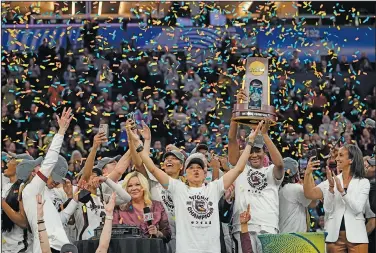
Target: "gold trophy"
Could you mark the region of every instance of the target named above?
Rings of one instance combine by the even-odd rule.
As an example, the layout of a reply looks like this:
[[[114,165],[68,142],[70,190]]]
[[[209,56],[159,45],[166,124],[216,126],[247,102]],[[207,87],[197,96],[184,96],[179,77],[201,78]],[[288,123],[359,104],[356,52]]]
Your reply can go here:
[[[270,106],[270,88],[268,74],[268,59],[260,57],[248,57],[246,65],[246,77],[242,87],[247,95],[248,101],[241,101],[240,103],[236,103],[233,110],[233,120],[240,124],[252,126],[257,125],[262,120],[269,120],[271,125],[275,125],[277,120],[274,106]]]

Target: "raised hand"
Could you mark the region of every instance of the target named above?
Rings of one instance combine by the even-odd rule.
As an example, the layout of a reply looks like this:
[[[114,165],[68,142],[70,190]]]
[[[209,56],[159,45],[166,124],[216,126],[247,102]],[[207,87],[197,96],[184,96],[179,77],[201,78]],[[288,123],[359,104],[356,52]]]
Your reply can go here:
[[[166,152],[170,152],[174,150],[179,151],[181,150],[175,146],[176,145],[170,144],[166,146]]]
[[[263,119],[262,122],[261,120],[255,130],[251,132],[248,138],[248,141],[252,143],[254,142],[256,137],[259,133],[264,123]]]
[[[88,190],[89,187],[87,182],[83,179],[81,178],[78,183],[78,185],[77,183],[78,188]]]
[[[334,180],[331,170],[330,171],[329,167],[326,167],[326,176],[329,183],[329,185],[332,189],[334,186],[334,182],[335,184]]]
[[[144,121],[142,121],[142,130],[139,130],[139,132],[144,139],[147,140],[151,140],[151,133],[150,129]]]
[[[336,185],[338,191],[342,194],[344,191],[344,190],[341,183],[339,179],[334,173],[333,171],[332,173],[332,177],[334,178]]]
[[[104,204],[106,215],[112,216],[113,215],[113,211],[115,206],[116,194],[117,193],[113,192],[110,198],[108,203],[106,204],[105,202]]]
[[[72,113],[72,109],[69,106],[68,110],[67,108],[64,108],[62,113],[60,118],[59,115],[56,116],[59,127],[59,134],[60,134],[64,135],[69,126],[70,123],[74,116]]]
[[[127,119],[126,123],[126,127],[130,127],[136,134],[136,125],[133,119],[129,118],[130,119]]]
[[[314,161],[312,160],[316,157],[311,157],[308,162],[306,169],[306,172],[310,174],[314,171],[320,169],[320,161],[318,160],[314,160]]]
[[[220,162],[223,169],[223,170],[227,171],[231,169],[228,167],[228,158],[226,157],[220,156],[219,159]]]
[[[239,89],[239,90],[236,96],[237,98],[237,102],[238,104],[243,103],[247,103],[247,96],[244,90],[245,89]]]
[[[261,131],[262,135],[267,135],[270,127],[271,121],[267,119],[265,119],[264,122],[263,127],[262,125]]]
[[[220,169],[221,165],[219,160],[218,157],[213,154],[209,154],[211,155],[211,159],[209,164],[208,162],[208,166],[214,169]]]
[[[224,198],[226,199],[224,200],[230,201],[234,194],[235,186],[232,184],[225,192]]]
[[[97,176],[99,177],[95,177],[92,181],[92,185],[96,188],[99,188],[100,184],[104,183],[107,179],[106,177],[102,176]]]
[[[243,224],[247,224],[251,218],[250,211],[250,204],[248,204],[247,211],[242,212],[240,215],[240,223]]]
[[[128,125],[126,127],[126,131],[129,138],[131,140],[138,143],[140,140],[140,138],[137,133],[136,133],[132,130],[132,126]]]
[[[93,142],[93,147],[96,148],[100,147],[101,144],[104,143],[108,142],[107,138],[105,133],[101,132],[97,133],[94,137]]]

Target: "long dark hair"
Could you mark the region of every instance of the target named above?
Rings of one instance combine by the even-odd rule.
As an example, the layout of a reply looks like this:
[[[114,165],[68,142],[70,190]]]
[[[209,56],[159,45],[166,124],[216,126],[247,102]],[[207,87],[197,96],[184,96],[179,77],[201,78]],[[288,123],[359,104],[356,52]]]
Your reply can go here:
[[[19,193],[20,187],[23,182],[21,179],[18,179],[11,187],[7,196],[5,199],[5,201],[14,211],[18,212],[20,208],[19,207]],[[15,224],[14,223],[7,215],[2,209],[1,222],[2,220],[2,232],[11,232],[13,229]],[[23,229],[23,238],[24,248],[19,252],[24,252],[28,248],[27,237],[27,229]]]
[[[343,146],[348,152],[348,158],[353,161],[352,162],[350,166],[350,174],[355,178],[361,178],[359,179],[365,178],[365,171],[362,153],[360,149],[356,146],[351,144],[346,144]]]
[[[19,210],[19,204],[18,197],[20,185],[21,185],[23,181],[19,179],[12,185],[7,196],[6,195],[5,201],[14,211],[18,212]],[[14,222],[8,217],[4,211],[2,211],[2,217],[1,215],[2,225],[2,232],[9,232],[13,229],[14,225]]]

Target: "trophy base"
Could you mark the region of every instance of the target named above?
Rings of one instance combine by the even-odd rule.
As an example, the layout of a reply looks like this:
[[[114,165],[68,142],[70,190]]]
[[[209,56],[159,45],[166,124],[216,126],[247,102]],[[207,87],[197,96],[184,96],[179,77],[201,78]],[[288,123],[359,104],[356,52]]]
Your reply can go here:
[[[276,125],[277,121],[276,115],[274,109],[274,107],[270,106],[264,106],[263,110],[259,110],[245,109],[235,108],[235,109],[232,116],[232,120],[240,124],[251,126],[257,126],[260,121],[265,120],[269,120],[271,126]]]

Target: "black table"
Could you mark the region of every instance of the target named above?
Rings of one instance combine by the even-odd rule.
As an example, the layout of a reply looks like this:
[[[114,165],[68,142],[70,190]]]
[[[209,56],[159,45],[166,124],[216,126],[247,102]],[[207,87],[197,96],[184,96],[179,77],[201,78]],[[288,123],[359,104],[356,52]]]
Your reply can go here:
[[[158,239],[136,238],[128,237],[130,238],[116,239],[111,239],[109,247],[108,253],[166,253],[166,247],[162,240],[163,239]],[[75,242],[79,253],[95,253],[96,250],[99,244],[99,240],[84,240]]]

